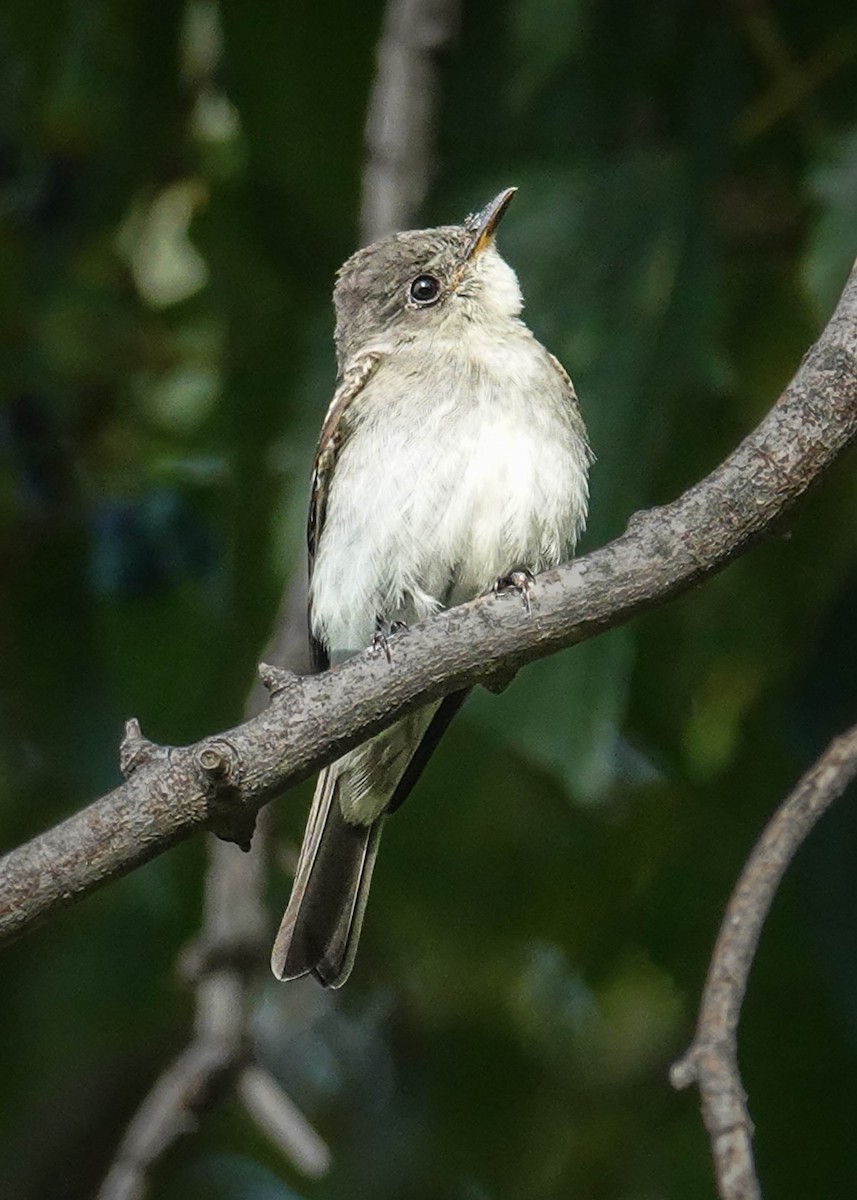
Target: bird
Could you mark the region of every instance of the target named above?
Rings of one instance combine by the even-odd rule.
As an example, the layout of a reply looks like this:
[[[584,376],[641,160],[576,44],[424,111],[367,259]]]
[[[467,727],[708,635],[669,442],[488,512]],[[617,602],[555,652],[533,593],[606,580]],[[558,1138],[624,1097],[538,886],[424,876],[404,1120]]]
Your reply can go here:
[[[517,276],[498,251],[494,237],[517,189],[509,187],[462,223],[389,235],[353,254],[338,271],[334,292],[337,382],[315,451],[307,534],[309,573],[308,620],[312,669],[321,672],[380,642],[388,653],[398,629],[510,583],[527,594],[536,575],[570,557],[587,519],[591,451],[573,382],[558,360],[541,344],[520,317],[523,301]],[[353,966],[384,821],[403,803],[467,692],[458,691],[405,717],[323,769],[315,789],[287,908],[272,950],[272,970],[283,981],[310,975],[327,988],[337,988],[347,980]]]

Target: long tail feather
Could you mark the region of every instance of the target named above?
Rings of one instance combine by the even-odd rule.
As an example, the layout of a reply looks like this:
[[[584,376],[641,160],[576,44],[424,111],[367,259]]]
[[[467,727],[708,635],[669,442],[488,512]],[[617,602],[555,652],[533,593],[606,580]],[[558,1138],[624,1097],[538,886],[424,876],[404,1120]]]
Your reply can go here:
[[[353,966],[385,816],[399,807],[418,779],[436,745],[467,693],[462,691],[445,698],[440,705],[418,711],[334,763],[321,774],[314,795],[289,903],[273,948],[272,968],[278,979],[291,980],[311,973],[326,987],[337,988],[347,980]]]
[[[352,967],[379,841],[383,817],[368,825],[350,823],[344,819],[337,796],[339,781],[334,770],[329,767],[319,778],[289,903],[273,948],[272,967],[275,975],[285,981],[312,973],[326,987],[337,987],[344,983]]]

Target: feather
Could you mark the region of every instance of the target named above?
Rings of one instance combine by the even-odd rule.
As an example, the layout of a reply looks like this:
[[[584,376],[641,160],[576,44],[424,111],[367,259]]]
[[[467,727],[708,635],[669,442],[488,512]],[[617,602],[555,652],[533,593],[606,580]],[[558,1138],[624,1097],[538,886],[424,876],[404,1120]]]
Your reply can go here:
[[[346,440],[348,429],[347,414],[350,407],[378,366],[382,356],[379,352],[370,351],[357,357],[352,365],[344,371],[326,415],[318,443],[313,467],[307,529],[307,544],[309,577],[311,582],[318,546],[325,523],[328,497],[338,455]],[[313,633],[312,609],[310,604],[308,612],[310,651],[313,670],[317,673],[327,669],[330,664],[328,654],[322,642]]]
[[[336,988],[345,982],[352,967],[382,827],[382,818],[367,826],[345,821],[338,799],[338,779],[334,768],[327,768],[321,775],[315,794],[290,900],[272,951],[272,966],[275,976],[286,981],[312,973],[324,986]]]

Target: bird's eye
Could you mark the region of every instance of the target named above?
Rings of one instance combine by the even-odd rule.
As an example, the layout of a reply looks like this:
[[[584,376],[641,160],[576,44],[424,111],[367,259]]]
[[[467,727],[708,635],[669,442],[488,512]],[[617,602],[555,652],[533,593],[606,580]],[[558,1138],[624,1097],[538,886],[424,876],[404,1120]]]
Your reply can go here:
[[[414,279],[410,286],[410,299],[418,306],[428,306],[434,304],[439,298],[441,291],[441,283],[435,276],[427,274],[421,274]]]

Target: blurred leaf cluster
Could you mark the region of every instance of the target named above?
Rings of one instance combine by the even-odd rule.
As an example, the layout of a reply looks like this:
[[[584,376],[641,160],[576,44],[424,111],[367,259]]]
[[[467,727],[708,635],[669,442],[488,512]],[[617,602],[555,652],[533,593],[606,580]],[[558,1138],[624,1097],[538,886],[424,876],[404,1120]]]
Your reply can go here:
[[[11,847],[113,785],[122,720],[135,713],[149,736],[179,744],[237,720],[283,587],[300,567],[310,454],[333,381],[329,296],[334,269],[354,247],[366,106],[383,3],[287,5],[269,0],[3,0],[0,28],[0,837]],[[343,994],[260,981],[256,1032],[261,1054],[331,1144],[336,1166],[324,1181],[306,1182],[231,1107],[163,1161],[150,1194],[163,1199],[641,1200],[712,1195],[707,1149],[693,1099],[670,1094],[665,1071],[689,1038],[708,955],[728,891],[766,816],[830,736],[857,718],[857,475],[846,462],[786,530],[697,594],[601,639],[528,669],[503,696],[476,695],[385,840],[358,970]],[[442,62],[436,179],[423,222],[454,221],[510,182],[521,189],[502,231],[502,250],[521,276],[531,326],[573,373],[596,452],[588,548],[619,534],[633,509],[666,501],[717,464],[774,400],[829,313],[857,250],[857,18],[846,0],[629,5],[616,0],[464,0],[457,40]],[[204,856],[199,843],[180,848],[14,946],[3,960],[0,1193],[26,1200],[76,1200],[91,1195],[134,1105],[187,1034],[191,1000],[173,978],[174,957],[198,927]],[[781,1198],[854,1195],[857,1181],[850,1082],[857,1067],[857,902],[851,880],[857,825],[845,806],[814,835],[775,907],[749,994],[741,1047],[766,1188]],[[277,806],[280,837],[299,838],[308,791]],[[271,872],[272,929],[289,880]]]

